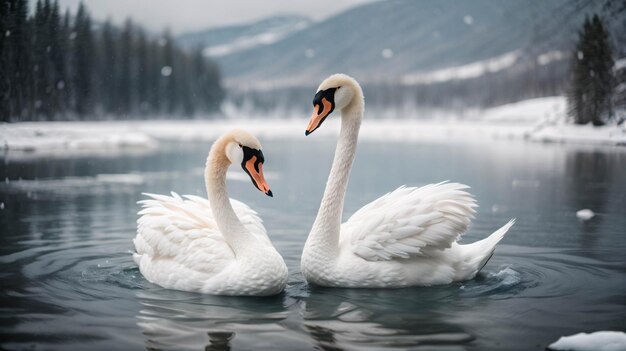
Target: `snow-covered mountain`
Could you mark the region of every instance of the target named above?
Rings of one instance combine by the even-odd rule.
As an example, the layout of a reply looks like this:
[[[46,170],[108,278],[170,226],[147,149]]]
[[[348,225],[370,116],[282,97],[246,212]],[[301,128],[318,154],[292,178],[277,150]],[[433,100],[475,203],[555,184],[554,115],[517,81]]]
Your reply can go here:
[[[186,44],[203,42],[207,48],[206,53],[216,58],[223,68],[224,75],[232,80],[253,81],[295,82],[339,71],[379,80],[407,77],[407,81],[414,81],[425,72],[483,62],[505,55],[510,58],[516,55],[534,55],[535,59],[550,52],[555,60],[566,57],[554,52],[568,48],[585,15],[601,7],[601,2],[587,2],[564,0],[539,1],[491,0],[458,1],[454,0],[392,0],[369,3],[349,10],[321,22],[313,23],[301,17],[277,17],[243,26],[219,28],[180,37]]]
[[[535,1],[505,0],[476,0],[468,1],[446,0],[388,0],[364,4],[319,22],[313,22],[301,17],[276,17],[247,25],[211,29],[205,32],[186,34],[179,39],[187,45],[205,44],[205,53],[220,64],[225,81],[231,92],[243,92],[245,98],[268,106],[289,105],[292,100],[300,99],[299,89],[306,87],[307,92],[329,73],[344,72],[357,77],[361,83],[368,86],[368,101],[398,104],[407,99],[414,102],[448,106],[465,104],[490,105],[535,97],[562,94],[572,47],[586,15],[607,12],[606,1],[568,0]],[[607,16],[612,33],[620,33],[614,28],[626,26],[619,16]],[[282,89],[282,94],[262,93]],[[614,35],[615,43],[625,38]],[[252,98],[250,92],[258,94]]]

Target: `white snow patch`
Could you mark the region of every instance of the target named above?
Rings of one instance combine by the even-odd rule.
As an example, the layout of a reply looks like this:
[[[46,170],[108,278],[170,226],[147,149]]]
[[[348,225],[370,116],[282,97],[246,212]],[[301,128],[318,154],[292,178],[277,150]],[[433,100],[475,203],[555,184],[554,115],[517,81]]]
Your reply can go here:
[[[460,66],[446,68],[433,71],[411,73],[402,77],[402,83],[406,85],[415,85],[439,83],[454,80],[461,80],[475,78],[479,77],[487,73],[494,73],[510,67],[514,65],[520,55],[520,51],[513,51],[496,57]]]
[[[301,30],[309,26],[305,20],[292,26],[285,26],[277,28],[273,28],[265,32],[259,33],[255,35],[241,37],[231,42],[219,45],[210,46],[203,49],[203,54],[206,56],[218,57],[223,56],[237,52],[247,50],[259,46],[269,45],[278,41],[297,31]]]
[[[574,335],[561,337],[555,342],[547,346],[551,350],[586,351],[626,351],[626,333],[619,331],[598,331],[591,333],[579,333]]]
[[[543,66],[555,61],[559,61],[565,59],[566,55],[562,52],[557,50],[554,50],[547,52],[538,56],[537,59],[538,64]]]
[[[565,123],[558,123],[551,125],[547,125],[540,129],[530,135],[530,140],[534,141],[545,142],[591,144],[620,145],[626,145],[626,131],[623,127],[612,125],[608,125],[595,127],[590,124],[586,125],[577,125]]]
[[[620,70],[626,67],[626,58],[621,58],[614,62],[614,69],[617,70],[615,71]]]
[[[577,218],[583,221],[586,221],[592,219],[595,215],[595,214],[592,210],[588,209],[582,209],[576,212],[576,214]]]
[[[562,97],[545,97],[543,98],[537,98],[508,104],[495,107],[485,110],[482,114],[482,119],[493,122],[536,122],[548,120],[555,121],[564,116],[566,111],[566,100]]]

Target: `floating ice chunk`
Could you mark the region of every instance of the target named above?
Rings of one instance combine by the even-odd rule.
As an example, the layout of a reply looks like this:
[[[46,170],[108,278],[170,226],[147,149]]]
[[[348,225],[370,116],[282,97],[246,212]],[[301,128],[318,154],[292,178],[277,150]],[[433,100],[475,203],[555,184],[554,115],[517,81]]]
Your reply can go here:
[[[598,331],[591,333],[579,333],[574,335],[561,337],[555,342],[548,346],[549,350],[589,351],[626,351],[626,333],[618,331]]]
[[[588,209],[582,209],[576,212],[576,214],[577,218],[581,220],[586,221],[592,219],[595,215],[595,214],[592,210]]]
[[[5,206],[4,202],[0,202],[0,210],[2,210],[6,207]]]
[[[473,17],[469,15],[465,15],[467,16],[464,16],[463,21],[464,19],[465,24],[470,25],[472,25],[474,21]]]

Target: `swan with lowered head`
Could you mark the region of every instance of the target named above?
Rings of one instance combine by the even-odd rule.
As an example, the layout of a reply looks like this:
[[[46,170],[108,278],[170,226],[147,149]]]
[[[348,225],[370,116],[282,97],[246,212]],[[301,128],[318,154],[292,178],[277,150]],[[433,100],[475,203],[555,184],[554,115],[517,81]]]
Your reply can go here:
[[[314,112],[305,132],[306,136],[314,132],[335,109],[341,111],[341,131],[329,177],[318,213],[302,253],[301,269],[307,281],[318,285],[334,287],[391,288],[410,286],[444,284],[473,278],[482,268],[493,254],[496,245],[515,222],[512,220],[485,239],[471,244],[463,245],[456,242],[467,229],[477,206],[473,197],[465,191],[468,187],[462,184],[445,182],[419,187],[401,187],[371,202],[352,215],[345,223],[341,224],[344,200],[350,171],[354,160],[359,130],[364,110],[364,98],[361,88],[355,79],[343,74],[334,74],[322,82],[313,100]]]
[[[134,243],[136,251],[133,257],[144,277],[151,282],[166,288],[219,295],[254,295],[261,296],[278,294],[285,288],[287,279],[287,268],[282,258],[270,242],[262,222],[255,212],[243,203],[229,198],[226,189],[226,174],[230,164],[240,164],[257,188],[268,196],[273,196],[264,177],[262,167],[264,158],[259,141],[245,130],[234,130],[219,138],[212,146],[206,163],[205,177],[208,199],[188,195],[181,197],[173,192],[172,196],[147,194],[151,199],[140,201],[144,208],[139,213],[137,234]]]

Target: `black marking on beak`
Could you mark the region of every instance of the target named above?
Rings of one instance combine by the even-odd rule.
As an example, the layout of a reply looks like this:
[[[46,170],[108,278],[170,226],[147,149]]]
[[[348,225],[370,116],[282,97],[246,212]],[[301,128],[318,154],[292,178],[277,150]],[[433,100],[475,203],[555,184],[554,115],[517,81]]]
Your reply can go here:
[[[314,118],[324,115],[309,131],[308,126],[305,132],[305,136],[307,136],[320,127],[327,117],[334,111],[335,105],[334,99],[337,88],[330,88],[325,90],[321,90],[317,92],[313,100],[314,112],[312,119],[310,123],[313,123]],[[326,106],[329,104],[331,106]]]
[[[335,92],[338,88],[328,88],[330,89],[322,90],[318,91],[314,97],[313,102],[313,106],[316,108],[322,108],[318,110],[321,114],[323,107],[322,99],[325,98],[332,104],[331,110],[327,113],[329,114],[333,112],[335,103],[334,102],[334,98]]]

